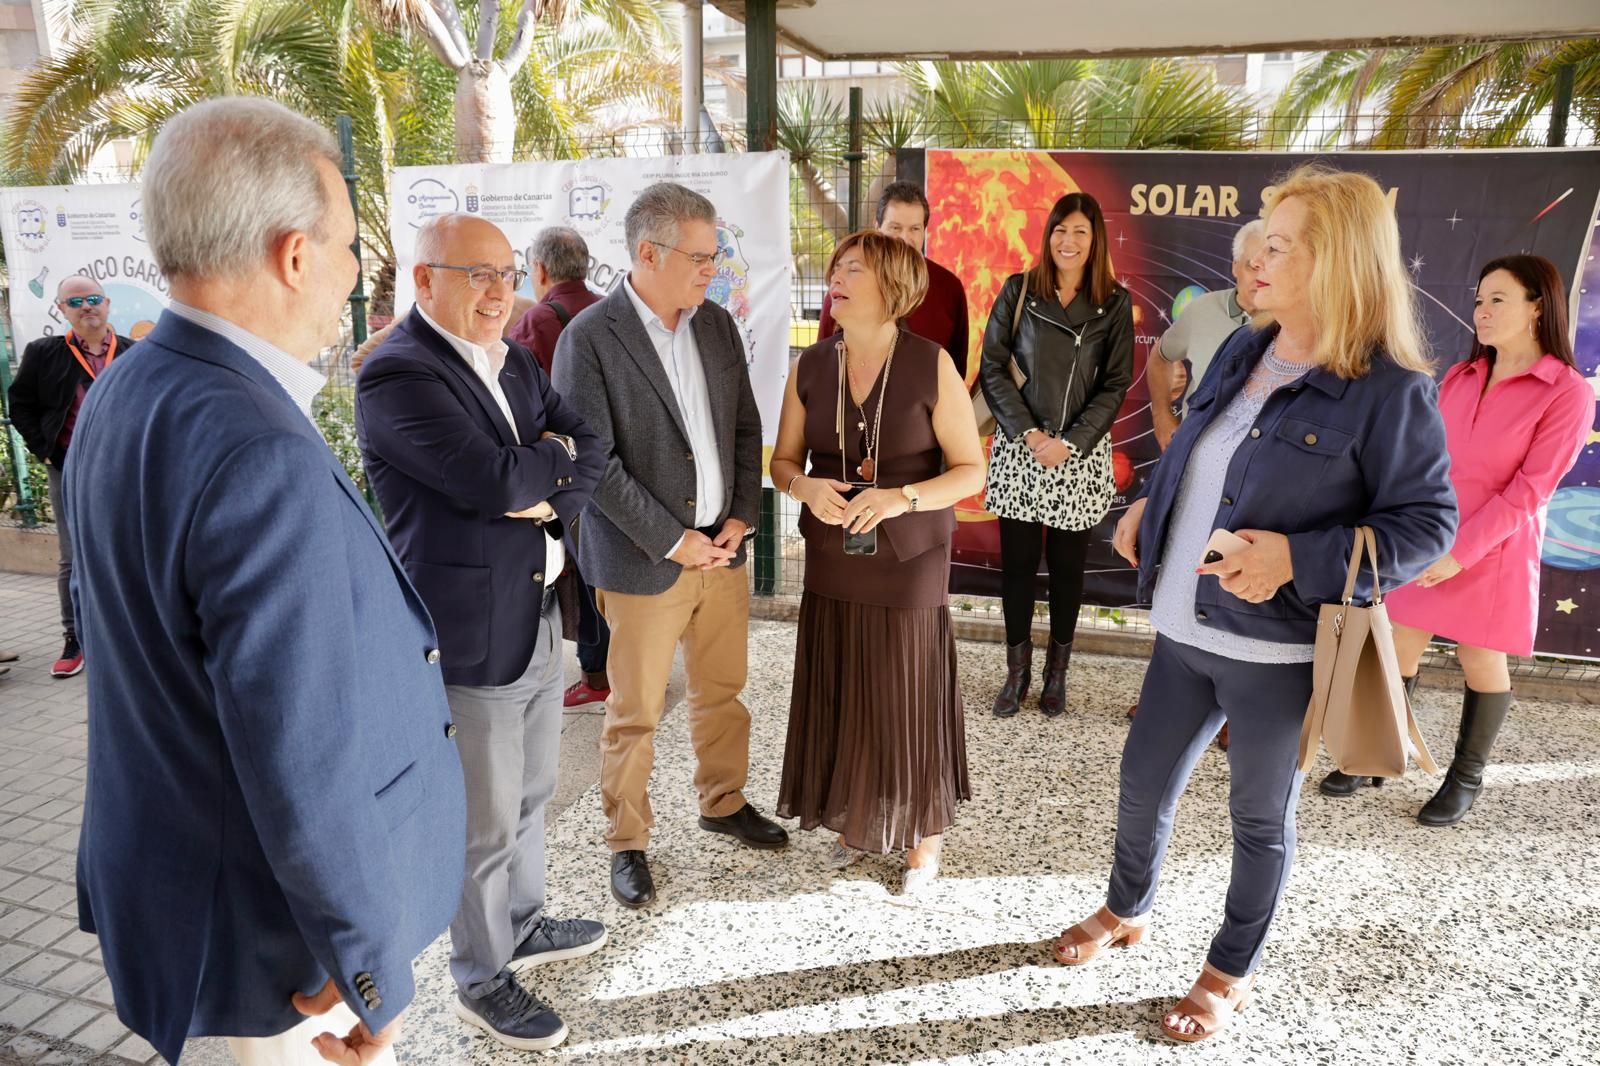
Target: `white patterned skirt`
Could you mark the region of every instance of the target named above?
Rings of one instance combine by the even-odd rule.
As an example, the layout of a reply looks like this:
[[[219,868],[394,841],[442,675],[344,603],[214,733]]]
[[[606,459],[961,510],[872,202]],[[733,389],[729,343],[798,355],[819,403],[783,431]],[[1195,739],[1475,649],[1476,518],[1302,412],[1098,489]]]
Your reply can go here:
[[[1032,522],[1063,530],[1078,531],[1095,527],[1109,512],[1115,493],[1110,435],[1103,437],[1087,457],[1075,456],[1053,468],[1044,467],[1034,457],[1023,439],[1008,439],[1003,432],[996,432],[992,442],[985,500],[987,510],[1000,517]]]

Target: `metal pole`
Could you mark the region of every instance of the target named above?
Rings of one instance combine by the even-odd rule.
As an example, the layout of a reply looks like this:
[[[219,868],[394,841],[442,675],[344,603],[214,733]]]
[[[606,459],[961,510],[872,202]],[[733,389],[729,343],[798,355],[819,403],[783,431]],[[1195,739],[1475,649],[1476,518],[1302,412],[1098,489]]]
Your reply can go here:
[[[1548,147],[1565,147],[1570,113],[1575,85],[1575,66],[1569,63],[1558,69],[1547,144]]]
[[[855,232],[861,228],[862,166],[865,156],[863,145],[862,89],[858,86],[851,86],[848,92],[849,146],[844,158],[848,162],[849,181],[847,211],[850,231]]]
[[[0,433],[4,436],[7,455],[16,491],[17,501],[14,508],[24,528],[32,528],[38,525],[37,507],[32,500],[28,477],[29,471],[26,449],[20,436],[13,427],[9,414],[10,364],[11,343],[10,322],[0,315]]]
[[[777,0],[748,0],[745,6],[745,33],[747,77],[747,151],[772,151],[776,146],[777,122]],[[757,595],[771,596],[776,592],[778,576],[777,502],[775,488],[763,488],[758,529],[755,539],[755,560],[754,590]]]
[[[748,0],[745,6],[747,85],[747,138],[749,151],[770,151],[776,147],[777,85],[777,0]]]
[[[357,220],[357,234],[351,246],[359,264],[363,262],[359,226],[356,165],[353,143],[353,123],[350,115],[340,114],[337,120],[338,137],[343,161],[344,175],[352,210]],[[367,298],[364,288],[364,266],[358,272],[354,288],[349,298],[352,316],[352,344],[358,346],[367,339]]]
[[[697,153],[701,152],[700,117],[703,104],[703,0],[682,0],[683,8],[682,31],[682,62],[681,81],[683,149],[685,153]]]

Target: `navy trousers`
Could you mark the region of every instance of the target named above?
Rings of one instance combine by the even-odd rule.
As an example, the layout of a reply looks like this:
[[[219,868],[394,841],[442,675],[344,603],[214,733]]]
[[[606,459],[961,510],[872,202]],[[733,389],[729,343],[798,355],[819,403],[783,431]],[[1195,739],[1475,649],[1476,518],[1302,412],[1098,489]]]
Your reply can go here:
[[[1225,719],[1229,726],[1230,804],[1235,849],[1223,923],[1211,944],[1207,960],[1224,974],[1244,978],[1257,967],[1270,925],[1289,876],[1295,843],[1295,812],[1303,775],[1297,770],[1299,734],[1312,690],[1312,664],[1258,664],[1237,661],[1158,637],[1123,754],[1115,856],[1106,907],[1121,918],[1139,917],[1151,910],[1177,804],[1194,767]]]
[[[572,566],[571,571],[577,587],[579,603],[579,622],[577,644],[577,656],[581,670],[588,674],[605,674],[607,665],[610,639],[610,628],[597,607],[594,591],[586,582],[576,567]]]

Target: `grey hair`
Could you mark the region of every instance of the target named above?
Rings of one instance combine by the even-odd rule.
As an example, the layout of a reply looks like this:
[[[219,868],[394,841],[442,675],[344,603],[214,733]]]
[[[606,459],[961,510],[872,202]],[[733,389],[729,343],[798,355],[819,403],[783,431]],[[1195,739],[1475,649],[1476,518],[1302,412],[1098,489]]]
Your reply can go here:
[[[681,224],[688,221],[705,221],[714,225],[717,218],[715,206],[705,197],[684,186],[669,182],[661,182],[645,188],[629,208],[625,217],[625,236],[632,261],[638,262],[640,244],[648,240],[675,247],[681,237]]]
[[[588,272],[590,255],[587,245],[582,236],[570,227],[552,226],[541,230],[536,236],[529,249],[528,258],[531,263],[542,264],[552,279],[558,281],[582,280]]]
[[[153,144],[141,178],[145,230],[156,262],[168,277],[240,277],[260,267],[274,242],[290,232],[303,232],[322,239],[329,203],[315,161],[322,158],[339,170],[342,160],[338,145],[326,129],[278,103],[259,97],[222,97],[190,106],[166,122]]]
[[[462,212],[451,212],[430,217],[418,227],[414,242],[414,263],[420,265],[440,261],[445,254],[445,247],[447,240],[447,230],[456,222],[463,218],[472,217]]]
[[[1261,218],[1256,218],[1242,226],[1235,233],[1232,243],[1232,261],[1236,263],[1242,260],[1246,244],[1251,240],[1260,238],[1264,235],[1265,223]]]

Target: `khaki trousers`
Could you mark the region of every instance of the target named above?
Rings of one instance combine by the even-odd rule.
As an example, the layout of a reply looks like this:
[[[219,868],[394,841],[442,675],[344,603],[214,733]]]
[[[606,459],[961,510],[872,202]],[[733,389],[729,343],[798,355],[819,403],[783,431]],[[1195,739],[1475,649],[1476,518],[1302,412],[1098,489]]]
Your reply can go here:
[[[724,567],[711,570],[686,570],[669,590],[657,595],[630,595],[595,588],[597,604],[613,632],[608,670],[611,687],[602,734],[600,782],[604,812],[609,823],[606,839],[611,851],[646,850],[654,822],[647,790],[654,759],[654,735],[663,713],[676,647],[683,644],[690,735],[698,763],[694,778],[701,815],[724,817],[742,808],[748,771],[750,715],[739,698],[746,681],[750,592],[746,570]]]

